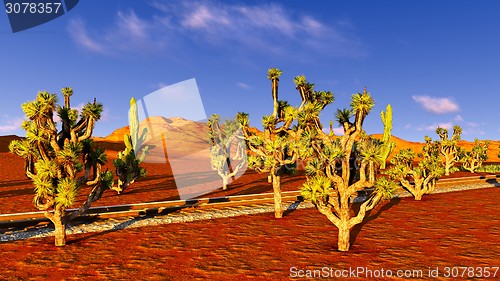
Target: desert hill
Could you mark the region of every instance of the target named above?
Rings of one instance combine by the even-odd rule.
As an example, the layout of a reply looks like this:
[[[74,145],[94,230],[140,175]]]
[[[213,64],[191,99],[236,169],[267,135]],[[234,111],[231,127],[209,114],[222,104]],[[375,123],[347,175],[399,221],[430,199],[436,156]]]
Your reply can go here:
[[[162,132],[166,132],[166,138],[167,144],[178,146],[180,148],[189,144],[189,149],[199,147],[197,148],[206,147],[208,141],[207,137],[208,129],[205,122],[196,122],[180,118],[151,117],[141,123],[141,128],[146,127],[149,131],[154,133],[156,141],[152,140],[148,137],[147,142],[158,145],[162,144],[158,140],[158,135]],[[406,148],[413,148],[417,153],[421,152],[424,143],[408,141],[391,135],[391,140],[395,142],[396,146],[390,157],[395,154],[401,149]],[[108,136],[99,140],[111,142],[122,142],[124,134],[128,133],[128,126],[116,130]],[[495,162],[500,161],[498,157],[500,140],[490,141],[488,153],[488,161]],[[458,145],[469,151],[475,143],[462,140]],[[382,138],[382,134],[373,134],[372,137],[378,139]],[[252,131],[259,131],[255,128],[251,128]],[[437,137],[432,138],[436,139]]]
[[[396,147],[389,157],[389,159],[400,150],[406,148],[411,148],[418,153],[422,151],[422,147],[424,146],[424,142],[410,142],[394,136],[391,136],[391,141],[394,141],[396,143]],[[492,141],[490,139],[490,143],[488,151],[488,162],[499,162],[500,160],[498,157],[500,151],[499,147],[500,143],[498,140]],[[475,143],[473,142],[462,140],[458,142],[459,146],[469,151],[471,150]],[[373,134],[372,137],[378,139],[382,139],[382,134]],[[437,139],[437,137],[434,137],[433,140]]]
[[[140,131],[146,127],[148,131],[148,136],[146,139],[146,144],[153,148],[164,157],[164,144],[168,149],[168,153],[186,153],[199,151],[207,148],[208,142],[208,129],[205,122],[197,122],[178,117],[174,118],[168,118],[156,116],[148,118],[140,123]],[[94,140],[104,145],[105,148],[112,150],[119,150],[123,149],[123,139],[124,135],[129,133],[129,127],[125,126],[116,130],[106,137],[96,137]],[[423,142],[411,142],[391,135],[391,140],[396,143],[396,147],[392,153],[391,156],[404,148],[413,148],[417,153],[422,151]],[[488,153],[488,162],[500,162],[498,155],[500,151],[500,140],[490,141]],[[20,137],[11,135],[0,136],[0,152],[8,152],[8,146],[11,140],[20,139]],[[458,144],[463,148],[470,150],[475,143],[462,140]],[[380,139],[383,134],[373,134],[372,137]],[[259,131],[255,128],[251,128],[252,131]]]

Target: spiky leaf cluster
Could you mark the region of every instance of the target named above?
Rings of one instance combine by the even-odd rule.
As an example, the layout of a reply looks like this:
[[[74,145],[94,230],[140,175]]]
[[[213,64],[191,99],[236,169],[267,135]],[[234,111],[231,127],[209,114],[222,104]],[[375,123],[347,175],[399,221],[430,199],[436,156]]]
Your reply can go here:
[[[488,159],[488,155],[487,154],[490,143],[489,141],[481,141],[476,138],[474,142],[474,145],[470,151],[461,150],[459,157],[463,168],[471,172],[473,172],[482,165],[482,163]]]
[[[302,186],[301,190],[301,194],[304,200],[310,200],[315,206],[320,205],[324,206],[328,204],[331,191],[330,192],[331,185],[331,181],[325,176],[317,175],[312,177]]]
[[[396,182],[385,177],[381,177],[383,178],[378,179],[375,184],[374,187],[374,192],[375,192],[382,195],[384,199],[389,199],[394,197],[399,186]]]
[[[102,105],[96,102],[85,105],[79,118],[78,110],[69,107],[69,99],[73,92],[70,87],[61,89],[65,100],[64,106],[57,105],[57,96],[48,92],[39,92],[34,100],[24,103],[22,108],[27,118],[22,124],[22,128],[26,130],[26,138],[22,140],[14,140],[9,145],[10,151],[26,160],[26,175],[33,181],[35,189],[35,197],[34,202],[36,207],[42,210],[46,210],[50,208],[68,207],[72,205],[78,193],[79,186],[89,179],[89,173],[78,175],[80,171],[93,169],[94,163],[102,163],[105,158],[103,149],[96,151],[89,140],[95,123],[100,117],[102,110]],[[54,120],[55,113],[59,116],[62,126],[58,129]],[[95,155],[99,158],[89,162],[87,160],[92,159]]]

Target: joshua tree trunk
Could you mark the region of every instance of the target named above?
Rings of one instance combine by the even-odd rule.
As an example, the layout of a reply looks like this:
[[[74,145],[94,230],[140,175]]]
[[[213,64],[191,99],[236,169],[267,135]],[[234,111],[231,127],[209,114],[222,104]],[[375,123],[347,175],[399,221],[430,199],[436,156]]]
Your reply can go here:
[[[55,221],[54,220],[55,232],[55,246],[65,246],[66,240],[66,225],[61,221],[63,220],[59,219]]]
[[[224,176],[222,177],[223,181],[223,190],[227,190],[228,181],[228,177],[226,176]]]
[[[51,213],[47,211],[45,214],[46,217],[49,218],[54,225],[55,229],[55,246],[65,246],[66,240],[66,223],[64,219],[64,210],[61,206],[56,206],[53,213]]]
[[[450,167],[453,166],[449,163],[452,161],[447,159],[445,165],[445,174],[447,177],[450,173]]]
[[[275,218],[282,218],[283,213],[282,206],[281,187],[281,181],[280,176],[274,174],[272,175],[272,179],[274,198],[275,214]]]
[[[278,79],[272,79],[272,87],[273,105],[273,111],[272,116],[276,118],[278,115]]]
[[[424,193],[423,190],[419,190],[421,191],[416,191],[414,195],[414,198],[416,201],[420,201],[422,198]]]
[[[349,223],[347,222],[348,223],[343,223],[338,227],[339,231],[338,236],[338,250],[341,251],[349,251],[350,245],[350,230],[347,224]]]

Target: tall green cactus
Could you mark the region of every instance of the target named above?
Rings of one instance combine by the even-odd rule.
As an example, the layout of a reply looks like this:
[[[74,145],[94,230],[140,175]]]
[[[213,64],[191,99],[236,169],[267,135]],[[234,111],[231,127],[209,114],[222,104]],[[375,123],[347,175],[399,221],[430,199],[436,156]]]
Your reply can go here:
[[[134,97],[132,97],[130,101],[129,118],[129,127],[130,135],[125,133],[124,138],[125,150],[118,153],[118,159],[114,160],[113,163],[116,169],[116,173],[119,177],[118,182],[118,186],[110,188],[120,193],[122,192],[138,178],[145,175],[145,170],[139,166],[145,158],[148,152],[149,148],[148,146],[143,146],[147,133],[147,128],[143,129],[141,134],[139,134],[139,121],[137,105]]]
[[[391,139],[392,123],[392,108],[390,104],[388,104],[386,108],[386,112],[382,111],[381,111],[380,115],[383,123],[384,125],[384,133],[382,138],[382,142],[381,151],[382,162],[380,166],[381,170],[386,168],[386,162],[389,156],[395,147],[396,144],[389,139]]]
[[[123,160],[131,151],[138,152],[136,156],[139,155],[139,150],[144,142],[146,138],[147,132],[147,128],[143,128],[142,132],[139,137],[139,120],[137,107],[135,98],[133,96],[130,101],[129,118],[129,127],[130,135],[125,133],[124,138],[124,143],[126,147],[124,151],[119,152],[118,157]],[[139,163],[143,161],[149,149],[149,146],[144,146],[141,151],[139,158],[138,156]]]

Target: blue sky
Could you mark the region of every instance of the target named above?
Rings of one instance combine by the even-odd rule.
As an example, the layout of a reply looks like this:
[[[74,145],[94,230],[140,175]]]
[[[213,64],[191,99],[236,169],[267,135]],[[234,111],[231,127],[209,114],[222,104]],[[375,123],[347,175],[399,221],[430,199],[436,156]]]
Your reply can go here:
[[[321,118],[327,126],[337,108],[348,107],[351,94],[362,91],[365,85],[377,104],[365,123],[367,133],[379,133],[384,130],[378,113],[389,103],[393,105],[394,117],[393,135],[413,141],[422,141],[426,134],[436,139],[435,129],[438,125],[449,127],[455,124],[462,126],[464,139],[500,139],[500,117],[498,112],[500,88],[500,1],[490,1],[189,1],[84,0],[63,17],[24,32],[12,33],[5,13],[0,12],[0,93],[3,98],[0,113],[0,135],[14,134],[24,135],[19,126],[24,117],[20,104],[34,98],[38,90],[60,93],[61,87],[70,86],[74,88],[73,106],[96,99],[104,104],[105,113],[96,126],[95,135],[104,136],[128,123],[127,114],[130,97],[142,98],[164,86],[195,78],[200,92],[206,114],[217,113],[228,118],[240,111],[249,112],[252,125],[259,126],[261,117],[272,112],[270,84],[266,77],[268,67],[277,67],[283,70],[280,85],[280,97],[299,106],[299,96],[294,88],[293,77],[303,73],[317,90],[331,90],[336,101],[325,110]]]

